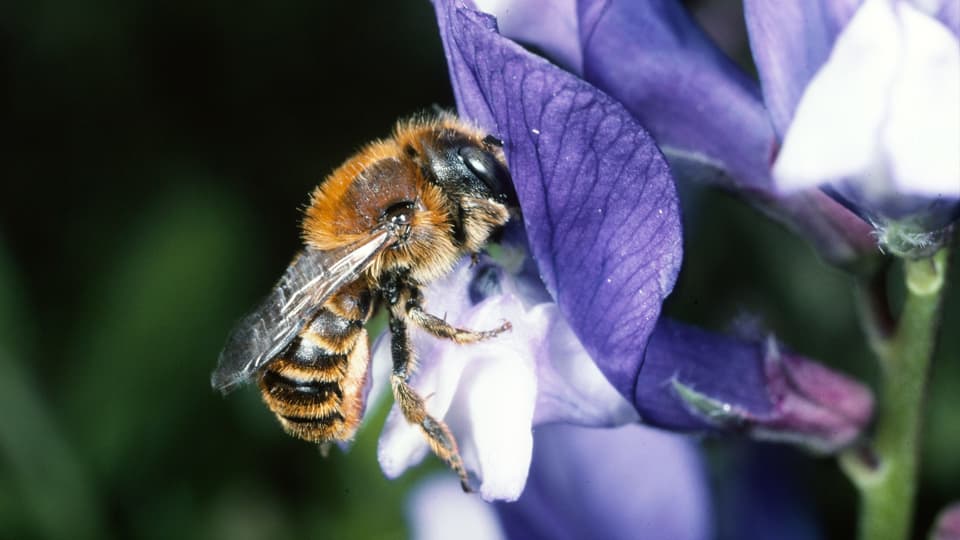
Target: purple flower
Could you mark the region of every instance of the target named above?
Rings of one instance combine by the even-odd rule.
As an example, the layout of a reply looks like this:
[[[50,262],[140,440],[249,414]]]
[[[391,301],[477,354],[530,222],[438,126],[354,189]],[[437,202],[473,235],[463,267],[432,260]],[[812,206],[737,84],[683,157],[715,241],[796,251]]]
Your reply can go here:
[[[808,2],[789,2],[775,7],[763,1],[747,1],[745,14],[769,112],[783,144],[773,168],[774,177],[781,189],[794,190],[828,184],[873,220],[919,216],[923,227],[938,228],[955,218],[960,196],[960,49],[957,35],[938,14],[956,15],[955,2],[920,2],[884,0],[866,0],[861,3],[834,1],[815,2],[811,11]]]
[[[745,2],[745,10],[751,43],[763,88],[744,74],[706,38],[677,1],[568,0],[561,23],[544,22],[515,35],[553,55],[553,50],[579,48],[576,62],[569,62],[570,52],[560,57],[561,63],[621,101],[652,134],[677,171],[730,187],[811,240],[827,259],[846,264],[870,252],[876,244],[869,231],[876,225],[883,246],[896,250],[913,233],[935,231],[960,215],[960,86],[960,49],[956,41],[958,13],[954,2],[920,2],[873,0],[864,3],[848,0]],[[513,29],[513,3],[486,2],[504,21],[503,28]],[[854,214],[828,199],[816,186],[821,186]],[[571,29],[560,40],[557,29]]]
[[[592,429],[563,425],[553,425],[537,429],[534,441],[534,456],[526,489],[516,503],[499,503],[493,507],[461,494],[453,477],[429,480],[415,491],[408,512],[413,530],[413,537],[422,540],[468,536],[475,538],[549,538],[553,539],[598,538],[669,538],[679,540],[707,539],[711,532],[711,509],[705,475],[695,446],[683,438],[639,426],[627,426],[616,429]]]
[[[659,319],[661,303],[674,284],[681,257],[679,211],[670,172],[652,139],[621,104],[588,83],[534,55],[497,33],[493,18],[453,1],[437,0],[436,8],[461,114],[502,139],[525,219],[507,231],[502,255],[471,267],[465,260],[451,275],[430,285],[425,293],[430,311],[446,315],[453,324],[474,328],[498,327],[505,318],[514,325],[511,333],[465,347],[415,334],[413,339],[421,364],[411,383],[426,400],[427,411],[448,424],[458,441],[464,462],[486,500],[515,500],[524,489],[534,450],[534,427],[554,423],[609,427],[640,421],[674,430],[743,433],[757,437],[795,441],[829,452],[854,440],[869,419],[872,404],[871,394],[860,385],[799,356],[780,352],[774,341],[741,342]],[[379,460],[387,476],[395,477],[429,453],[423,438],[393,410],[380,441]],[[374,347],[375,366],[389,355],[384,341]]]

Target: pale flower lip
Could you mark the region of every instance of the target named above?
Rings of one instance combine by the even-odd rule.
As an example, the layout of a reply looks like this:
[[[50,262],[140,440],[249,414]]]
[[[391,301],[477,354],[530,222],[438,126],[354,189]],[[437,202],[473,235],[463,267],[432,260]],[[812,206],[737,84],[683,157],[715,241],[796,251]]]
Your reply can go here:
[[[781,188],[790,191],[831,183],[839,194],[854,205],[862,207],[870,219],[909,217],[917,213],[929,214],[940,205],[947,209],[927,225],[938,229],[954,218],[951,208],[960,198],[960,77],[960,41],[944,24],[918,10],[909,2],[894,3],[887,0],[866,0],[839,34],[829,57],[804,88],[772,173]]]

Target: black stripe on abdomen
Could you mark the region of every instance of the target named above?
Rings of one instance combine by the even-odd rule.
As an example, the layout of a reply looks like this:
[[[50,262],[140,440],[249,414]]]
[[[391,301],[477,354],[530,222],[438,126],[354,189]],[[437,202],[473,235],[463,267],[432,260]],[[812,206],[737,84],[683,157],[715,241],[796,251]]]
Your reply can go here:
[[[328,415],[320,417],[306,417],[290,415],[291,416],[281,416],[282,419],[293,424],[310,424],[324,426],[329,426],[335,423],[344,421],[344,417],[339,412],[335,412]]]
[[[298,343],[291,360],[298,365],[308,367],[319,369],[327,369],[345,363],[349,353],[339,354],[330,353],[329,351],[320,345],[301,339]]]
[[[306,405],[327,403],[334,398],[338,400],[342,399],[342,391],[339,382],[315,380],[311,381],[301,381],[293,380],[269,369],[263,373],[263,381],[272,396],[279,400],[290,403]]]

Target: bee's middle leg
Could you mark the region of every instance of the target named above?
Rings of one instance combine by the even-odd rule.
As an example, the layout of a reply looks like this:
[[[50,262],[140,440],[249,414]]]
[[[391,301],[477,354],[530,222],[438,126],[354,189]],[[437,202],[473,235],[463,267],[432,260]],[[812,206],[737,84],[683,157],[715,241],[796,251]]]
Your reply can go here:
[[[391,335],[391,349],[393,360],[393,371],[391,375],[391,386],[395,400],[407,421],[420,427],[432,451],[458,474],[463,490],[467,492],[472,491],[467,473],[460,455],[456,441],[449,429],[444,423],[427,413],[423,399],[407,382],[414,368],[413,355],[409,345],[405,321],[391,314],[389,323]]]
[[[443,319],[424,311],[420,302],[420,295],[416,294],[406,302],[406,316],[419,327],[438,338],[450,339],[457,343],[472,343],[494,337],[512,328],[511,322],[505,321],[501,326],[491,330],[480,331],[458,328],[453,326]]]

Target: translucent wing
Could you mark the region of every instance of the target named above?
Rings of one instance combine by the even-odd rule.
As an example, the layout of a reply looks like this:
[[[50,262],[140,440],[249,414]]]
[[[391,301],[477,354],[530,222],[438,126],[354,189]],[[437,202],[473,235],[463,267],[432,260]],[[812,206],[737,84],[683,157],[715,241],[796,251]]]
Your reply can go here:
[[[337,250],[323,251],[308,247],[295,258],[267,298],[251,313],[242,319],[229,336],[211,378],[212,387],[227,393],[248,379],[259,369],[283,351],[313,317],[321,306],[335,291],[358,277],[377,255],[393,243],[393,236],[387,231],[380,231],[363,241]]]

